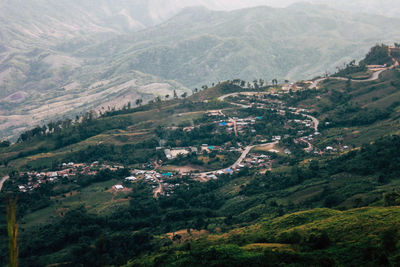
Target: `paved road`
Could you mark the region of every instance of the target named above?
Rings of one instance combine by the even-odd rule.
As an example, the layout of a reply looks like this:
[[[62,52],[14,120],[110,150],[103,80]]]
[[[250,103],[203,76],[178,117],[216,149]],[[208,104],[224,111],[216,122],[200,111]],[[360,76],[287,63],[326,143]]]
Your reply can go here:
[[[0,192],[2,190],[3,184],[11,177],[7,176],[5,176],[1,178],[0,183]]]
[[[203,177],[209,175],[215,174],[220,171],[225,172],[226,169],[236,169],[243,161],[250,152],[254,147],[265,146],[271,145],[275,145],[279,142],[275,141],[277,142],[267,143],[265,143],[248,146],[245,149],[242,153],[241,155],[235,163],[228,167],[223,169],[218,170],[199,173],[200,177]]]
[[[219,97],[218,100],[223,101],[227,98],[229,97],[233,97],[238,96],[241,94],[243,94],[252,95],[257,94],[261,92],[236,92],[238,93],[233,93],[224,95]],[[240,104],[239,103],[229,102],[230,104],[244,108],[249,108],[252,106]]]
[[[327,79],[328,78],[320,78],[314,81],[313,82],[310,86],[309,89],[316,89],[318,88],[318,84]]]
[[[359,83],[368,82],[374,81],[379,79],[380,74],[385,71],[387,70],[385,68],[384,70],[380,70],[373,73],[370,78],[362,80],[352,79],[350,80],[353,82]],[[320,78],[314,81],[313,82],[309,88],[310,89],[317,89],[319,84],[320,83],[325,80],[330,79],[332,79],[346,81],[348,80],[348,78],[340,77],[330,77],[326,78]]]
[[[305,114],[298,112],[291,112],[294,114],[301,115],[306,117],[312,120],[314,125],[314,127],[313,127],[316,133],[317,131],[318,133],[318,129],[320,122],[318,119],[310,115]]]

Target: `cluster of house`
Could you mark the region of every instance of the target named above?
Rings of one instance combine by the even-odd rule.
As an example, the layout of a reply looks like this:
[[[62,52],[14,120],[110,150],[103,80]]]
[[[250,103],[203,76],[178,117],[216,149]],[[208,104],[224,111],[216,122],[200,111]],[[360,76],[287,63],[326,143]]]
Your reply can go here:
[[[249,153],[239,164],[235,164],[231,167],[223,169],[216,171],[212,171],[204,173],[193,173],[190,175],[194,178],[201,178],[209,180],[214,180],[218,179],[218,176],[225,175],[231,175],[238,172],[242,169],[246,167],[251,168],[263,168],[270,171],[272,165],[272,161],[270,156],[258,153]]]
[[[53,171],[43,172],[34,171],[23,173],[19,173],[20,177],[24,177],[27,178],[27,183],[18,185],[19,191],[22,192],[26,192],[31,191],[37,188],[42,184],[49,182],[56,182],[60,178],[71,178],[77,175],[97,175],[98,171],[108,169],[112,171],[116,171],[119,169],[124,168],[123,166],[115,165],[100,164],[97,161],[90,164],[68,162],[70,163],[63,163],[61,169],[57,171]]]
[[[346,145],[337,145],[333,146],[334,145],[325,147],[324,152],[329,153],[342,152],[346,151],[350,149],[350,147]]]
[[[241,118],[237,118],[233,117],[230,121],[223,121],[223,120],[215,122],[216,123],[221,127],[224,127],[228,133],[233,133],[235,130],[235,126],[236,128],[237,133],[243,135],[247,131],[249,131],[256,134],[256,130],[251,126],[255,125],[256,121],[262,119],[262,117],[255,117]]]
[[[225,175],[230,175],[234,173],[239,171],[240,169],[246,167],[243,165],[238,166],[237,168],[228,168],[221,170],[216,171],[212,171],[205,173],[192,173],[191,176],[196,179],[199,178],[203,178],[209,180],[217,180],[218,178],[218,176]]]
[[[223,116],[223,117],[225,116],[222,112],[221,110],[217,110],[213,111],[208,111],[207,115],[210,117],[214,117]]]
[[[130,183],[142,180],[151,185],[154,191],[157,187],[161,186],[161,192],[167,196],[170,196],[173,192],[174,188],[180,186],[180,183],[176,183],[173,179],[172,181],[171,178],[182,177],[178,174],[174,174],[170,172],[161,173],[153,170],[152,171],[142,170],[135,170],[130,170],[131,176],[124,178],[125,182]],[[122,185],[115,185],[113,189],[120,190],[124,188]],[[122,186],[122,188],[117,189],[116,186]]]
[[[309,112],[308,110],[303,108],[287,107],[284,103],[283,101],[275,99],[276,100],[272,100],[266,97],[267,96],[279,96],[283,93],[279,94],[276,94],[269,92],[265,93],[264,93],[256,95],[250,95],[252,96],[246,95],[241,95],[237,97],[239,97],[242,104],[246,104],[250,107],[254,107],[262,109],[266,109],[267,108],[271,110],[275,110],[276,111],[283,116],[286,115],[286,111],[284,110],[288,110],[292,113],[305,113]]]
[[[222,152],[242,152],[241,148],[239,147],[243,146],[239,143],[238,144],[238,148],[226,146],[216,146],[212,145],[204,144],[198,147],[190,146],[192,147],[180,147],[164,149],[164,153],[167,159],[174,159],[178,157],[180,155],[184,156],[189,154],[191,153],[195,153],[198,155],[200,155],[205,152],[209,153],[213,151]]]
[[[247,156],[239,166],[240,167],[245,167],[252,168],[256,167],[260,168],[271,169],[272,165],[272,161],[270,156],[262,154],[256,153],[249,153]]]
[[[190,132],[196,128],[199,128],[199,126],[191,126],[183,127],[173,126],[171,127],[167,127],[168,130],[172,130],[175,131],[181,129],[182,129],[182,131],[186,132]]]
[[[289,123],[293,122],[297,124],[301,124],[308,128],[313,128],[315,127],[314,122],[310,119],[301,120],[299,119],[296,119],[292,120],[288,120],[288,124]]]
[[[165,155],[167,159],[172,159],[176,158],[180,155],[184,155],[182,156],[192,153],[198,153],[199,149],[197,147],[193,147],[185,147],[166,149],[164,151]]]
[[[293,92],[300,91],[305,89],[305,87],[300,84],[296,83],[287,83],[282,85],[282,90],[287,93],[291,91]],[[306,85],[308,84],[307,82],[302,85]]]

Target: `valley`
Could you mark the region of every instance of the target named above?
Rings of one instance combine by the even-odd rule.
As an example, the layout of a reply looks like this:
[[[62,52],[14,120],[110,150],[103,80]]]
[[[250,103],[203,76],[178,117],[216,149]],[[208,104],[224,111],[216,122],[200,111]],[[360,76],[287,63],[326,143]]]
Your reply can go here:
[[[396,263],[399,248],[395,244],[398,222],[397,207],[400,203],[399,162],[400,97],[398,89],[400,73],[395,57],[383,70],[373,70],[350,64],[337,72],[347,74],[290,83],[266,82],[261,79],[249,82],[239,79],[226,81],[181,97],[177,94],[152,100],[145,104],[106,110],[99,115],[85,113],[77,120],[66,119],[57,123],[47,124],[22,133],[15,144],[1,143],[0,151],[1,159],[0,173],[3,180],[2,197],[11,194],[18,196],[19,221],[21,229],[21,262],[29,266],[65,263],[66,267],[78,264],[94,265],[98,260],[99,241],[103,238],[106,249],[105,261],[109,264],[124,266],[152,266],[157,262],[163,266],[222,264],[221,259],[240,265],[259,266],[268,259],[274,264],[289,264],[327,266],[359,264],[368,260],[375,264],[382,262]],[[373,47],[365,59],[372,58],[375,52],[387,46]],[[366,77],[363,82],[353,79],[354,75]]]
[[[179,96],[185,93],[189,95],[197,89],[224,81],[239,78],[250,81],[256,77],[269,81],[273,79],[286,80],[311,79],[325,71],[332,72],[344,62],[360,58],[374,42],[393,42],[400,25],[399,19],[365,14],[354,15],[325,6],[306,4],[298,4],[284,8],[261,7],[227,11],[208,10],[201,7],[192,7],[196,3],[170,1],[171,5],[160,13],[153,10],[160,2],[139,1],[134,3],[102,1],[95,6],[92,1],[86,0],[82,3],[75,1],[43,1],[35,3],[28,12],[17,12],[24,9],[22,0],[12,3],[8,0],[3,3],[0,20],[11,22],[1,29],[0,54],[0,137],[14,141],[24,129],[82,115],[90,110],[99,113],[109,109],[118,109],[129,103],[133,106],[138,99],[145,103],[158,97],[163,98],[177,90]],[[227,7],[227,2],[199,1],[199,5],[218,10]],[[230,4],[241,8],[243,3],[235,2]],[[48,14],[41,16],[41,10],[48,10]],[[68,10],[64,15],[59,10]],[[359,32],[356,39],[353,32]]]
[[[397,0],[38,0],[0,0],[0,266],[59,267],[111,266],[132,267],[201,267],[372,266],[400,266],[400,44],[396,38],[400,33],[400,5]]]

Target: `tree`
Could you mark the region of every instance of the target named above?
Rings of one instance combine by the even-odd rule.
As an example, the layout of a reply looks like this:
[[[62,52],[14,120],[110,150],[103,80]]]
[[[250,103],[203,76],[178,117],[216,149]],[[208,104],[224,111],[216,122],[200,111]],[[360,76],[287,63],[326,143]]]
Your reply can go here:
[[[392,228],[383,232],[381,235],[382,248],[386,251],[388,252],[392,252],[396,250],[397,243],[398,239],[398,233],[396,228]]]
[[[178,241],[180,244],[182,237],[182,236],[178,234],[177,234],[173,236],[173,241]]]
[[[187,96],[187,92],[184,92],[181,96],[182,98],[186,98]]]
[[[259,88],[258,84],[258,80],[255,79],[253,82],[254,88],[257,89]]]
[[[361,63],[364,63],[368,65],[379,65],[390,64],[394,61],[393,60],[389,55],[389,47],[383,44],[381,45],[377,45],[371,48],[371,49],[364,59]]]
[[[9,147],[11,143],[9,142],[11,141],[6,140],[4,142],[3,140],[0,144],[0,147]]]
[[[137,106],[141,106],[141,105],[143,101],[142,99],[136,99],[136,103],[135,101],[136,105]]]
[[[168,99],[170,97],[168,93],[166,96],[165,94],[165,98]]]
[[[174,90],[173,93],[174,100],[175,99],[179,98],[178,97],[176,90]]]

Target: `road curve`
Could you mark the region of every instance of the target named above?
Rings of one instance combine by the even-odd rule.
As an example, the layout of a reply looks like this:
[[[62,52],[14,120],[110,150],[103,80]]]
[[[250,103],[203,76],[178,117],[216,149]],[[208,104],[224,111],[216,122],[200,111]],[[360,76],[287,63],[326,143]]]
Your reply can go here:
[[[248,146],[245,149],[242,153],[241,155],[235,163],[228,167],[219,170],[211,171],[200,173],[197,175],[204,176],[210,175],[212,174],[216,174],[216,173],[221,171],[225,172],[226,169],[234,169],[238,168],[238,167],[254,147],[262,146],[275,145],[279,142],[276,141],[275,142],[269,143],[265,143]]]
[[[2,177],[0,181],[0,192],[1,192],[3,185],[10,177],[8,175],[3,177]]]
[[[379,79],[381,73],[387,70],[385,68],[384,70],[380,70],[373,73],[370,78],[362,80],[353,79],[349,79],[353,82],[359,83],[368,82],[374,81]],[[329,77],[325,78],[320,78],[314,81],[313,82],[310,86],[309,89],[316,89],[318,88],[318,84],[325,80],[329,80],[330,79],[346,81],[348,80],[348,78],[340,77]]]

